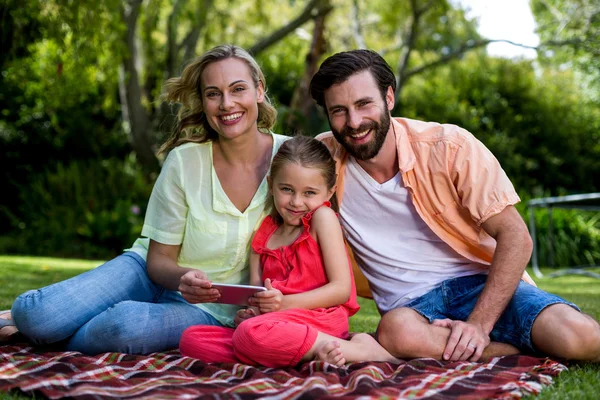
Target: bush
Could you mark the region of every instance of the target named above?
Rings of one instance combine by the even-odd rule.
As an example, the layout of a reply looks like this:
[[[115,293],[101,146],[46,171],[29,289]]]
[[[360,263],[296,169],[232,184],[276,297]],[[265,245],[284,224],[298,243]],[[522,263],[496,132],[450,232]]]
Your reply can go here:
[[[545,208],[535,208],[534,213],[538,262],[541,267],[556,267],[554,268],[596,265],[600,265],[600,213],[574,209],[567,209],[553,208],[552,213],[552,236],[550,232],[550,211]],[[522,201],[515,206],[529,226],[529,210],[526,204],[529,199],[521,195]]]
[[[535,213],[538,254],[538,261],[541,266],[566,267],[600,265],[600,213],[596,213],[576,210],[552,209],[552,220],[553,228],[551,237],[549,226],[549,209],[537,209]]]
[[[18,210],[13,213],[6,208],[2,210],[12,223],[11,236],[0,239],[0,252],[4,253],[93,258],[108,258],[112,257],[131,245],[140,232],[146,205],[152,186],[146,182],[141,172],[135,169],[135,160],[131,157],[125,160],[112,159],[87,163],[76,160],[66,165],[58,164],[57,168],[34,176],[29,184],[18,186],[20,202]]]

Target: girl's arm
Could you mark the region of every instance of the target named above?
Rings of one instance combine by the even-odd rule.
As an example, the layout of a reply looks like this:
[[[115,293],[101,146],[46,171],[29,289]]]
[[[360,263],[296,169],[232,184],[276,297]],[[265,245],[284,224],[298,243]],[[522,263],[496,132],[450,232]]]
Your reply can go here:
[[[185,300],[191,303],[213,302],[218,298],[219,292],[215,289],[210,289],[211,284],[207,276],[203,271],[196,269],[179,267],[177,261],[181,245],[167,245],[151,240],[150,241],[147,258],[147,272],[152,281],[170,290],[176,290],[180,291]]]
[[[321,250],[325,271],[329,282],[321,287],[306,292],[283,296],[279,290],[270,290],[258,294],[254,297],[260,297],[260,312],[274,311],[295,308],[313,309],[318,308],[327,308],[345,303],[350,297],[352,285],[350,267],[340,223],[334,211],[327,207],[321,207],[312,215],[311,234],[317,242]],[[265,284],[269,290],[270,282]],[[270,297],[271,292],[276,292]]]

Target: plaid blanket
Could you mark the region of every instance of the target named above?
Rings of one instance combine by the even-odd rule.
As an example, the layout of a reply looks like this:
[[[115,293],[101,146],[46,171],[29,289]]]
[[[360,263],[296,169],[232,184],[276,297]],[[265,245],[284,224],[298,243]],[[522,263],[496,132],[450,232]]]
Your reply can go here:
[[[191,358],[183,357],[177,352],[155,353],[148,356],[135,356],[118,353],[107,353],[92,357],[75,352],[58,352],[18,345],[0,346],[0,392],[17,390],[50,398],[104,399],[113,398],[142,399],[197,398],[250,399],[260,398],[279,399],[335,398],[346,399],[377,397],[423,399],[444,399],[519,398],[528,394],[536,394],[566,367],[554,360],[524,356],[499,357],[484,363],[456,362],[441,362],[431,359],[416,359],[397,365],[386,363],[353,363],[341,368],[322,362],[308,362],[295,368],[281,369],[255,367],[239,364],[207,364]]]

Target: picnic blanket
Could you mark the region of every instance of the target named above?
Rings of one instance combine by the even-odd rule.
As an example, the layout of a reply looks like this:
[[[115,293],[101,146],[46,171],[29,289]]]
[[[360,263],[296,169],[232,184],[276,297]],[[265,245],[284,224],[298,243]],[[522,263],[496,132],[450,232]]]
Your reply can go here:
[[[183,357],[176,351],[140,356],[135,356],[118,353],[107,353],[95,356],[86,356],[76,352],[62,352],[30,347],[25,344],[0,346],[0,392],[16,390],[49,398],[102,399],[116,398],[137,399],[198,398],[247,399],[263,398],[276,399],[318,398],[323,399],[346,399],[378,397],[418,399],[443,399],[520,398],[528,394],[536,394],[566,367],[550,359],[521,356],[498,357],[484,363],[456,362],[442,362],[431,359],[416,359],[397,365],[386,363],[352,363],[340,368],[318,361],[305,363],[295,368],[279,369],[256,367],[240,364],[209,364],[187,357]]]

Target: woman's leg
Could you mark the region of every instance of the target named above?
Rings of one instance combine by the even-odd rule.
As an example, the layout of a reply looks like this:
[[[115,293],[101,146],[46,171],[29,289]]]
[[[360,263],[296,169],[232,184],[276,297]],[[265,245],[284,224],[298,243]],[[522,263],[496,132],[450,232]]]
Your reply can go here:
[[[36,290],[29,291],[16,298],[12,308],[12,317],[19,331],[36,344],[49,344],[67,339],[86,323],[101,313],[123,301],[153,302],[158,300],[164,289],[151,281],[147,274],[145,261],[138,254],[127,252],[94,269],[64,281]]]
[[[97,354],[105,352],[119,352],[131,354],[146,354],[173,349],[177,349],[182,334],[185,329],[194,325],[221,325],[212,316],[196,306],[188,303],[176,292],[166,292],[174,301],[155,303],[132,301],[121,302],[96,316],[77,330],[67,343],[67,349],[74,351],[79,351],[86,354]]]

